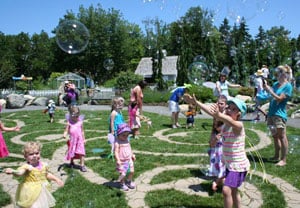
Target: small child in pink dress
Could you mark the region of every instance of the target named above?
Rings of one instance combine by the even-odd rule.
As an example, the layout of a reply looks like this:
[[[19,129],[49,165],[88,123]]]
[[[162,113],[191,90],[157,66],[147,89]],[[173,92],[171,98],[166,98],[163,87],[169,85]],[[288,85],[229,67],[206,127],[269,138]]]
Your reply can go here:
[[[131,131],[131,128],[125,123],[123,123],[118,125],[117,136],[114,146],[114,152],[116,163],[116,168],[120,175],[118,181],[120,182],[120,186],[122,190],[127,191],[130,189],[134,189],[135,188],[135,184],[132,180],[134,172],[134,165],[133,161],[135,161],[135,156],[132,152],[131,146],[129,142],[128,137]],[[126,176],[128,172],[127,182],[126,180]]]
[[[20,131],[20,127],[19,126],[11,127],[6,127],[0,120],[0,158],[4,158],[8,156],[9,154],[9,152],[4,139],[2,133],[2,131]]]
[[[71,106],[69,109],[69,114],[65,117],[67,117],[67,123],[63,136],[65,139],[69,133],[69,139],[67,143],[68,145],[68,150],[65,159],[71,161],[69,165],[74,166],[74,159],[80,159],[80,164],[81,168],[79,169],[83,172],[86,172],[87,170],[84,164],[85,150],[85,136],[83,126],[84,115],[80,115],[80,111],[78,107],[76,106]]]

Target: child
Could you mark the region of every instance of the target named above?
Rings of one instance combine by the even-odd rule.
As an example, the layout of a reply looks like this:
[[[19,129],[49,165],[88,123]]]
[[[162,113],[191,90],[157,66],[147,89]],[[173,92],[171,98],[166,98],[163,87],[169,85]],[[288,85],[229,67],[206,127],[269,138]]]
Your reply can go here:
[[[27,163],[23,165],[15,170],[11,168],[7,168],[3,171],[7,174],[12,174],[15,176],[22,176],[23,178],[22,182],[18,186],[16,194],[16,206],[19,207],[44,207],[42,208],[54,207],[56,202],[54,198],[50,192],[51,190],[51,185],[49,182],[49,180],[56,182],[61,188],[64,184],[64,182],[49,172],[49,167],[47,163],[40,161],[41,144],[36,142],[29,142],[24,145],[23,152],[24,157]]]
[[[195,106],[193,104],[189,104],[188,107],[188,111],[184,114],[186,114],[187,121],[186,119],[186,128],[193,127],[194,127],[194,116],[196,115]]]
[[[140,114],[137,103],[136,102],[132,102],[130,106],[129,104],[129,111],[128,109],[129,115],[129,126],[130,126],[132,130],[133,138],[139,139],[138,138],[139,130],[141,126]]]
[[[53,123],[54,121],[54,116],[56,108],[55,102],[51,99],[50,99],[48,103],[47,109],[45,109],[44,113],[48,112],[50,119],[50,123]]]
[[[20,127],[19,126],[11,127],[6,127],[0,120],[0,158],[4,158],[8,156],[9,154],[9,152],[4,139],[2,133],[2,131],[20,131]]]
[[[221,132],[221,127],[222,129],[223,122],[214,118],[213,121],[213,125],[210,139],[209,144],[210,147],[208,151],[209,156],[210,160],[210,166],[208,171],[208,175],[211,176],[216,177],[212,184],[212,190],[216,192],[218,185],[222,185],[224,181],[225,171],[225,165],[222,160],[223,151],[222,148],[222,144],[223,140]],[[224,113],[225,111],[227,99],[226,96],[222,95],[218,98],[217,104],[220,112]]]
[[[84,115],[80,115],[80,111],[78,107],[76,106],[70,106],[69,110],[69,114],[65,117],[67,117],[67,123],[63,136],[65,139],[69,133],[70,140],[69,138],[68,143],[68,149],[66,157],[65,156],[66,160],[70,160],[70,166],[73,167],[74,165],[74,159],[80,159],[80,169],[82,172],[86,172],[87,170],[84,164],[85,150],[85,136],[83,126]]]
[[[134,172],[134,165],[133,161],[136,159],[134,154],[132,153],[131,146],[128,139],[129,133],[131,132],[131,128],[125,123],[118,125],[117,136],[114,146],[114,152],[116,163],[116,168],[120,175],[118,180],[120,184],[122,190],[127,191],[130,189],[134,189],[135,188],[135,184],[132,180]],[[125,181],[125,177],[128,172],[129,172],[128,176],[127,181]]]
[[[227,101],[228,106],[225,111],[225,113],[220,112],[217,104],[213,104],[209,107],[202,103],[196,100],[195,95],[193,99],[190,95],[185,95],[185,100],[188,102],[194,103],[202,109],[207,113],[217,119],[224,122],[221,132],[223,137],[223,159],[225,163],[226,167],[225,180],[222,192],[224,199],[224,208],[235,207],[241,207],[241,200],[240,195],[238,189],[241,185],[244,180],[250,168],[250,163],[247,157],[245,150],[245,130],[243,124],[239,119],[246,113],[247,108],[245,103],[239,99],[233,98]]]
[[[125,123],[121,110],[123,109],[124,105],[124,98],[120,97],[115,97],[112,101],[110,117],[109,118],[109,133],[115,136],[116,138],[117,134],[117,128],[119,124],[124,123]]]
[[[125,122],[121,111],[124,106],[124,98],[120,97],[117,97],[113,98],[111,106],[111,112],[109,118],[109,125],[108,142],[111,146],[111,153],[108,157],[109,159],[110,157],[114,159],[114,145],[115,139],[117,136],[117,131],[118,125]]]

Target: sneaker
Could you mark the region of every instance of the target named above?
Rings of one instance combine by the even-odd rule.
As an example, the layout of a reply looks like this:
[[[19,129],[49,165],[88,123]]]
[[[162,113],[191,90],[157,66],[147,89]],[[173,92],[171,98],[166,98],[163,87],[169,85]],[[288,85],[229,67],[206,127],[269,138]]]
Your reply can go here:
[[[87,170],[85,166],[81,166],[80,170],[82,171],[80,172],[87,172]]]
[[[177,127],[181,127],[181,126],[178,122],[176,125]]]
[[[175,129],[178,127],[176,125],[172,125],[172,128]]]
[[[135,189],[135,185],[136,186],[134,182],[130,181],[129,180],[127,184],[126,184],[128,188],[133,189]]]
[[[129,189],[127,185],[123,184],[122,183],[120,189],[124,191],[128,191]]]

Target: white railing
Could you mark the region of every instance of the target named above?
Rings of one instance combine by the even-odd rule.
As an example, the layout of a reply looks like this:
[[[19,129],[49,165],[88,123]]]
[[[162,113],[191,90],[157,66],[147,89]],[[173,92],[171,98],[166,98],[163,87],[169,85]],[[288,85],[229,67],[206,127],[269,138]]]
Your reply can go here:
[[[29,89],[28,94],[35,97],[45,97],[54,96],[58,96],[59,92],[59,90],[30,90]]]

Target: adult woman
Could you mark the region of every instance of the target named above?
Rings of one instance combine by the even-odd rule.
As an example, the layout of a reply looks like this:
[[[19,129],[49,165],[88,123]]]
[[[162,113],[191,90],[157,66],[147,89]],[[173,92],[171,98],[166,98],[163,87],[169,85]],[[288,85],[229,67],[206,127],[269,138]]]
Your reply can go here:
[[[132,89],[131,89],[129,106],[128,107],[129,120],[129,124],[132,130],[133,136],[133,137],[137,137],[135,136],[139,135],[139,129],[141,126],[139,118],[139,115],[142,115],[143,99],[144,95],[143,94],[143,89],[146,87],[147,83],[146,81],[142,80],[138,82],[138,84]]]
[[[271,99],[268,112],[267,125],[272,126],[276,128],[272,135],[274,140],[275,153],[273,158],[270,159],[277,161],[276,166],[285,166],[287,157],[288,149],[288,142],[286,134],[286,129],[287,113],[286,108],[288,100],[292,97],[293,88],[289,80],[290,74],[291,72],[289,67],[283,66],[277,66],[277,80],[271,88],[265,81],[264,86],[265,90],[270,93]]]
[[[242,86],[238,84],[234,84],[227,81],[227,77],[229,73],[229,69],[227,67],[225,71],[224,68],[220,74],[219,81],[216,82],[216,91],[215,95],[217,96],[224,95],[228,98],[230,97],[228,89],[229,87],[232,88],[238,88]]]

